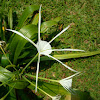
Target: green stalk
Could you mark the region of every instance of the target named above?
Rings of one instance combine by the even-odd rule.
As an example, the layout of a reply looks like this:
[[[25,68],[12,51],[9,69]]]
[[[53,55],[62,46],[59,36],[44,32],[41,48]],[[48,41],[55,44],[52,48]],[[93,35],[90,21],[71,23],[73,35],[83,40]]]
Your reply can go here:
[[[34,56],[36,57],[33,57],[31,61],[25,66],[20,75],[22,75],[26,68],[37,58],[38,54],[38,53]]]
[[[8,82],[15,78],[15,74],[12,78],[11,76],[11,79],[7,80],[6,82],[2,82],[2,84],[0,84],[0,86],[5,85],[3,84],[7,84],[7,82]]]
[[[59,83],[59,80],[54,80],[45,78],[39,77],[38,78],[38,79],[50,81]],[[28,74],[24,74],[30,77],[36,78],[36,76]]]
[[[7,56],[3,49],[1,45],[0,46],[0,47],[3,53],[11,65],[13,65]]]
[[[12,63],[7,56],[1,45],[0,46],[0,47],[3,53],[7,59],[9,61],[10,65],[14,66]],[[13,67],[16,71],[18,70],[14,67]]]
[[[40,91],[52,98],[52,96],[47,93],[41,89],[42,88],[37,87]],[[22,77],[32,85],[35,87],[37,85],[34,84],[25,77],[24,76]]]

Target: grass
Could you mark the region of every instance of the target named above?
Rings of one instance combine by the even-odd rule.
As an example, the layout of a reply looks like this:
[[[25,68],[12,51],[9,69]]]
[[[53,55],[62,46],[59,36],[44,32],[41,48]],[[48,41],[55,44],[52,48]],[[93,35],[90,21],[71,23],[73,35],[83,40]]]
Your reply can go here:
[[[71,28],[56,39],[55,42],[52,43],[53,47],[55,44],[56,48],[73,48],[82,49],[86,51],[95,51],[100,49],[100,43],[99,24],[99,8],[98,4],[99,4],[97,0],[87,0],[89,1],[84,0],[78,1],[80,0],[48,0],[29,0],[11,0],[5,3],[6,6],[4,10],[6,16],[7,14],[7,12],[10,6],[12,6],[13,10],[13,12],[16,12],[19,18],[22,13],[22,12],[28,5],[37,4],[42,4],[42,20],[45,21],[52,19],[59,16],[61,17],[61,21],[60,21],[57,29],[58,33],[62,28],[64,28],[71,23],[73,24]],[[86,91],[90,93],[91,97],[95,100],[99,100],[100,96],[100,92],[99,89],[100,85],[99,81],[100,73],[100,55],[95,55],[97,56],[91,56],[93,57],[75,59],[65,60],[64,63],[68,64],[68,65],[77,70],[83,72],[83,74],[74,78],[73,81],[73,87],[82,91]],[[41,67],[41,73],[40,71],[39,75],[44,77],[56,79],[60,79],[68,76],[69,74],[70,76],[70,71],[69,71],[60,64],[56,62],[53,61],[51,65],[53,65],[51,67],[43,69]],[[45,67],[49,65],[47,64],[51,62],[49,61],[45,63]],[[55,53],[55,54],[60,53],[62,52],[56,52]],[[53,27],[54,30],[57,27]],[[49,32],[52,32],[52,30],[49,30]],[[67,53],[65,52],[63,52],[63,53]],[[42,65],[43,61],[41,64]]]

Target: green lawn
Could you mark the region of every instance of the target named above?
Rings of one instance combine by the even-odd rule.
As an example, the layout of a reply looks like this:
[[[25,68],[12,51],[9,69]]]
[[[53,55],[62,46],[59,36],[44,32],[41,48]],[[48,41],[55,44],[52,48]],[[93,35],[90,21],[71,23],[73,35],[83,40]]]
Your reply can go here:
[[[8,10],[11,5],[14,13],[15,11],[19,18],[23,11],[28,5],[37,4],[39,5],[42,4],[42,20],[45,21],[52,19],[59,16],[60,18],[61,16],[61,21],[60,21],[58,26],[53,27],[49,32],[51,32],[50,36],[51,35],[53,30],[55,30],[58,32],[62,29],[64,28],[71,23],[73,23],[72,24],[71,28],[70,28],[55,40],[56,41],[51,44],[56,48],[68,48],[81,49],[86,51],[95,51],[100,49],[100,42],[99,23],[99,4],[98,0],[29,0],[11,0],[5,4],[6,6],[4,10],[5,15],[7,15]],[[81,71],[83,74],[74,78],[73,79],[73,88],[80,89],[78,90],[89,92],[91,97],[94,99],[92,100],[99,100],[100,96],[100,92],[99,90],[100,84],[99,79],[100,81],[100,55],[95,55],[97,56],[91,56],[93,57],[74,59],[66,60],[62,61],[78,71]],[[60,64],[54,61],[50,62],[52,63],[52,66],[47,67],[49,62],[51,61],[49,61],[45,63],[45,69],[42,68],[42,62],[41,65],[41,72],[38,74],[41,76],[49,78],[59,79],[64,78],[71,74],[71,72]],[[61,52],[53,52],[56,54],[63,53]],[[69,52],[67,53],[71,53],[73,52]],[[62,52],[65,53],[67,52]]]

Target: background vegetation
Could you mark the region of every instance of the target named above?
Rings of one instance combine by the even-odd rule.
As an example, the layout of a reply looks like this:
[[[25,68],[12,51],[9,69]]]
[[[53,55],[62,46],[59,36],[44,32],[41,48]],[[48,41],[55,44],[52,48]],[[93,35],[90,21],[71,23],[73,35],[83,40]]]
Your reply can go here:
[[[47,31],[51,32],[54,30],[56,30],[58,32],[64,28],[71,23],[72,23],[72,27],[65,32],[51,44],[57,48],[73,48],[82,49],[86,51],[95,51],[100,49],[100,42],[99,23],[99,4],[98,0],[4,0],[6,1],[5,4],[2,3],[2,0],[0,0],[0,9],[2,9],[4,9],[3,10],[4,16],[9,14],[8,13],[9,7],[12,7],[13,11],[13,15],[16,11],[17,18],[16,16],[16,20],[20,17],[23,11],[27,6],[35,4],[39,5],[42,4],[42,20],[45,21],[56,18],[57,16],[61,17],[61,21],[60,21],[58,26],[52,27],[52,29]],[[65,63],[78,71],[84,72],[83,73],[83,74],[74,78],[73,81],[73,87],[82,91],[88,92],[93,99],[94,100],[99,100],[100,96],[100,89],[99,91],[100,84],[99,79],[100,81],[100,55],[96,55],[91,57],[75,59],[66,60],[64,61]],[[40,71],[39,76],[56,79],[59,79],[64,78],[70,75],[72,73],[69,71],[60,64],[54,61],[49,61],[45,63],[45,68],[42,67],[42,63],[44,64],[44,62],[42,62],[40,66]],[[63,52],[55,52],[55,54],[58,54]],[[47,37],[51,35],[50,34],[46,34],[48,35],[44,35]],[[34,67],[32,64],[31,68],[34,69]],[[49,65],[48,67],[48,63],[51,63],[50,67]],[[2,5],[4,5],[6,6],[3,8],[2,7]],[[44,40],[45,38],[45,37],[43,38]],[[16,24],[18,23],[13,23]],[[51,38],[47,39],[48,40]]]

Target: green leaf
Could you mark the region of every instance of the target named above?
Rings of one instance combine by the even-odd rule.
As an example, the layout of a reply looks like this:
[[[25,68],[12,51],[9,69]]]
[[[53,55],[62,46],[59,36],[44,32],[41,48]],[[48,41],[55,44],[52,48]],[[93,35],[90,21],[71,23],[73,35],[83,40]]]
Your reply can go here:
[[[29,51],[25,51],[22,55],[17,58],[20,59],[25,57],[31,52]]]
[[[27,19],[34,11],[39,10],[39,6],[37,5],[30,5],[32,6],[28,6],[24,11],[21,17],[20,18],[16,29],[18,30],[22,27],[23,27],[24,24]]]
[[[34,25],[37,25],[38,23],[39,17],[39,13],[37,13],[34,17],[32,21],[33,26]]]
[[[18,89],[22,89],[26,88],[29,84],[27,81],[23,80],[13,80],[15,81],[8,82],[8,85],[11,87],[13,87],[14,83],[15,85],[14,88]],[[15,83],[16,83],[17,84],[15,84]]]
[[[62,100],[89,100],[91,98],[89,93],[87,92],[83,92],[79,90],[75,89],[73,89],[75,92],[75,94],[72,94],[65,90],[61,85],[56,83],[50,82],[47,83],[47,81],[42,81],[38,80],[38,87],[44,91],[52,96],[54,96],[58,94],[60,94],[62,96],[61,99]],[[35,89],[35,82],[33,81],[28,83],[30,83],[31,84],[27,87],[30,89],[33,90]],[[40,92],[42,91],[38,90],[39,93],[42,93]]]
[[[17,100],[17,98],[16,98],[16,93],[14,88],[11,90],[12,87],[8,87],[10,91],[11,90],[9,94],[7,97],[6,100]],[[14,87],[14,86],[13,86]]]
[[[74,90],[76,93],[76,95],[73,95],[71,96],[72,100],[92,100],[92,99],[89,92],[85,92],[75,89]]]
[[[28,86],[29,83],[26,81],[22,79],[23,80],[15,79],[16,72],[14,73],[13,73],[6,69],[0,66],[0,82],[4,82],[2,83],[9,85],[11,87],[15,86],[14,87],[14,88],[19,89],[23,89],[27,86]]]
[[[41,33],[45,33],[48,29],[49,28],[50,28],[58,23],[60,19],[60,17],[58,17],[54,19],[49,21],[43,22],[41,25]]]
[[[63,95],[70,95],[70,93],[63,88],[59,83],[50,82],[46,83],[48,82],[38,80],[38,89],[42,92],[44,91],[52,96],[54,96],[58,94]],[[30,83],[31,84],[27,87],[29,88],[33,90],[34,90],[35,86],[35,82],[33,80],[32,82],[23,76],[24,79]],[[43,91],[41,91],[42,88]],[[39,89],[39,88],[40,88],[41,89]]]
[[[8,13],[8,24],[10,27],[11,30],[13,27],[13,20],[12,13],[12,9],[11,7]]]
[[[23,35],[29,38],[30,38],[34,37],[34,40],[36,39],[35,36],[36,38],[37,34],[34,33],[37,33],[38,29],[37,30],[37,26],[30,24],[31,25],[27,25],[20,29],[20,32],[23,34],[25,34]],[[20,40],[19,40],[17,45],[16,48],[14,56],[14,60],[13,63],[16,64],[18,57],[23,49],[25,45],[28,41],[21,37],[20,36]]]
[[[57,18],[53,19],[53,21],[58,22],[61,20],[61,17],[55,17]]]
[[[5,67],[6,66],[9,65],[9,61],[8,60],[9,59],[9,54],[6,54],[6,56],[3,54],[1,58],[1,65]],[[8,56],[6,57],[6,56]],[[8,59],[7,58],[8,57]]]
[[[48,82],[49,83],[38,80],[38,87],[44,91],[52,96],[56,96],[57,94],[70,96],[71,94],[63,88],[60,84],[56,83]],[[35,88],[31,83],[28,87],[29,89],[34,90]],[[36,82],[32,81],[33,84],[36,84],[34,83]],[[38,90],[38,92],[42,93],[41,92],[41,91]]]
[[[14,64],[18,63],[17,62],[17,60],[19,56],[25,45],[28,41],[16,34],[15,35],[13,38],[13,39],[9,45],[9,49],[11,53],[11,59],[12,59]],[[20,29],[20,33],[21,33],[25,36],[31,39],[33,39],[34,42],[36,39],[37,33],[38,31],[37,26],[30,24],[28,25],[27,25]]]
[[[12,77],[16,76],[13,74],[13,73],[6,69],[0,66],[0,82],[8,83],[7,82],[12,79]]]
[[[95,55],[100,54],[100,50],[96,51],[90,52],[79,53],[71,54],[69,54],[55,55],[52,56],[60,60],[67,59],[78,58],[83,57],[87,57]],[[42,56],[41,59],[41,61],[48,60],[54,60],[46,56]]]
[[[90,57],[91,56],[100,54],[100,50],[97,51],[89,52],[80,53],[68,54],[55,55],[51,55],[57,59],[61,60],[68,59],[77,58],[86,57]],[[55,60],[46,56],[41,56],[40,59],[42,61],[51,60]],[[27,59],[23,62],[27,63],[33,58],[29,59]],[[36,62],[37,61],[37,57],[36,59],[32,62]]]

